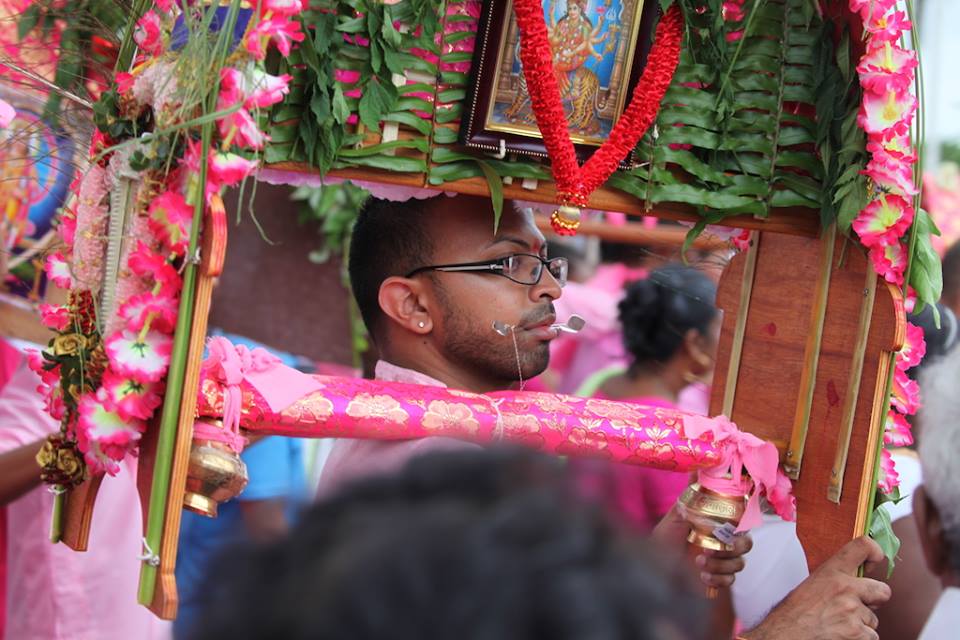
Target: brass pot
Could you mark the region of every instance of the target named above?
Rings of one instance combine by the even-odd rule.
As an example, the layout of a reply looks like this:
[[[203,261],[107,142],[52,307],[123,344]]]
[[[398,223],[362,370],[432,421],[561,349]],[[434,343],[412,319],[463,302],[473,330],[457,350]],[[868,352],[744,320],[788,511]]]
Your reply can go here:
[[[692,527],[687,539],[691,543],[704,549],[717,550],[728,550],[732,548],[714,536],[714,529],[725,524],[738,525],[745,511],[747,499],[743,496],[733,496],[720,493],[704,488],[698,483],[693,483],[684,491],[679,500],[686,510],[685,517]]]
[[[217,517],[217,505],[240,494],[247,484],[248,478],[246,466],[239,456],[223,443],[205,440],[194,440],[191,449],[184,498],[184,508],[207,517]]]

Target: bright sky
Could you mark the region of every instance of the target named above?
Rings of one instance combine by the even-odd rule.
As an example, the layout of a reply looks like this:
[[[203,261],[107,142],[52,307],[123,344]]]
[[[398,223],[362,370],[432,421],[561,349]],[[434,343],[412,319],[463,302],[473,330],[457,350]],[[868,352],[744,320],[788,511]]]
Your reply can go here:
[[[924,80],[924,102],[927,144],[925,151],[925,165],[931,169],[936,166],[940,144],[946,141],[960,142],[960,36],[956,27],[960,22],[960,0],[920,0],[922,6],[919,29]]]

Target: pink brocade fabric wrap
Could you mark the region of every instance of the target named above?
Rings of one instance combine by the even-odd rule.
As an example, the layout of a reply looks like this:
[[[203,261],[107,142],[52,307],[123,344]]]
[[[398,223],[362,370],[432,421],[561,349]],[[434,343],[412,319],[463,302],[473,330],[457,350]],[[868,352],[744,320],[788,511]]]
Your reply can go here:
[[[300,437],[332,437],[398,440],[437,436],[455,438],[481,444],[500,442],[514,444],[553,454],[591,457],[670,470],[683,471],[714,467],[724,459],[723,452],[707,439],[688,438],[684,428],[685,420],[695,417],[682,411],[602,400],[533,392],[504,392],[478,394],[437,387],[336,377],[311,376],[320,387],[277,412],[248,380],[243,382],[240,425],[251,433]],[[201,383],[198,411],[200,417],[223,417],[225,386],[206,376]]]
[[[510,443],[557,455],[594,458],[680,472],[697,470],[702,486],[730,495],[750,497],[738,531],[746,531],[760,522],[760,498],[765,496],[783,518],[793,520],[796,512],[790,482],[780,470],[775,446],[739,429],[725,417],[710,418],[670,408],[538,392],[509,391],[479,394],[434,386],[330,376],[309,376],[282,364],[261,348],[250,351],[219,336],[208,343],[209,356],[202,365],[197,411],[198,418],[223,418],[225,434],[241,446],[240,427],[257,434],[315,438],[326,437],[397,440],[437,437],[455,438],[478,444]]]

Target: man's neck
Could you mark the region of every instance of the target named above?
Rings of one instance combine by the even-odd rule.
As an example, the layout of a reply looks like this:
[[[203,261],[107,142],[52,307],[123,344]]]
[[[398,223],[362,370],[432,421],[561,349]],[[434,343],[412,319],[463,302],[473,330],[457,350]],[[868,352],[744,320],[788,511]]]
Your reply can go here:
[[[418,372],[439,382],[450,388],[463,390],[478,393],[506,390],[511,386],[512,381],[497,381],[484,378],[463,370],[442,359],[431,357],[427,354],[423,354],[418,357],[411,357],[407,355],[394,353],[384,353],[383,359],[393,365]]]

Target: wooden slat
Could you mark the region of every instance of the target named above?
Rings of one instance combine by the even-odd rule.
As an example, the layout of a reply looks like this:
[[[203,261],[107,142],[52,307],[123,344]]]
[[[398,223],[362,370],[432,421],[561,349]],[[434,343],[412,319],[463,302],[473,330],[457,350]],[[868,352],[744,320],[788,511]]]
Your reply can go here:
[[[149,607],[155,614],[164,619],[175,619],[179,600],[176,587],[175,568],[183,503],[191,446],[200,369],[205,344],[209,314],[215,280],[222,272],[226,248],[227,223],[225,213],[221,207],[211,207],[203,233],[201,255],[203,260],[197,282],[194,313],[190,336],[188,364],[184,383],[171,472],[169,491],[167,498],[154,595]]]
[[[802,471],[794,486],[798,507],[797,531],[812,571],[851,538],[862,535],[874,482],[875,459],[888,399],[880,379],[885,379],[884,362],[902,343],[906,320],[895,292],[886,287],[877,287],[856,401],[842,496],[838,504],[827,499],[837,440],[843,420],[854,363],[858,322],[864,302],[864,282],[870,268],[868,258],[859,247],[847,244],[843,260],[837,249],[828,295]],[[780,234],[763,234],[760,245],[741,358],[736,395],[730,418],[742,428],[783,448],[790,439],[798,403],[802,401],[802,382],[810,322],[815,304],[820,256],[818,240]],[[720,280],[717,305],[724,310],[710,413],[721,413],[736,325],[740,322],[740,297],[747,257],[742,255],[732,261]]]
[[[837,230],[834,224],[825,232],[821,242],[821,258],[813,307],[811,311],[810,325],[804,355],[804,366],[800,383],[800,395],[797,402],[792,432],[789,447],[785,454],[784,469],[787,475],[794,480],[799,477],[809,424],[810,413],[813,400],[828,295],[835,254]]]
[[[863,304],[859,319],[846,398],[845,398],[843,415],[835,446],[834,461],[827,491],[827,499],[838,504],[841,498],[844,473],[846,469],[854,423],[868,341],[876,296],[877,277],[873,270],[869,270],[866,277]]]
[[[102,473],[90,477],[80,485],[69,490],[64,496],[65,500],[63,515],[63,527],[59,541],[75,551],[87,551],[95,503],[104,475]]]
[[[745,257],[745,264],[742,277],[738,308],[733,334],[723,394],[722,413],[728,416],[732,415],[735,401],[740,368],[742,359],[742,351],[756,271],[757,258],[759,254],[759,246],[760,238],[758,233],[752,240]]]

